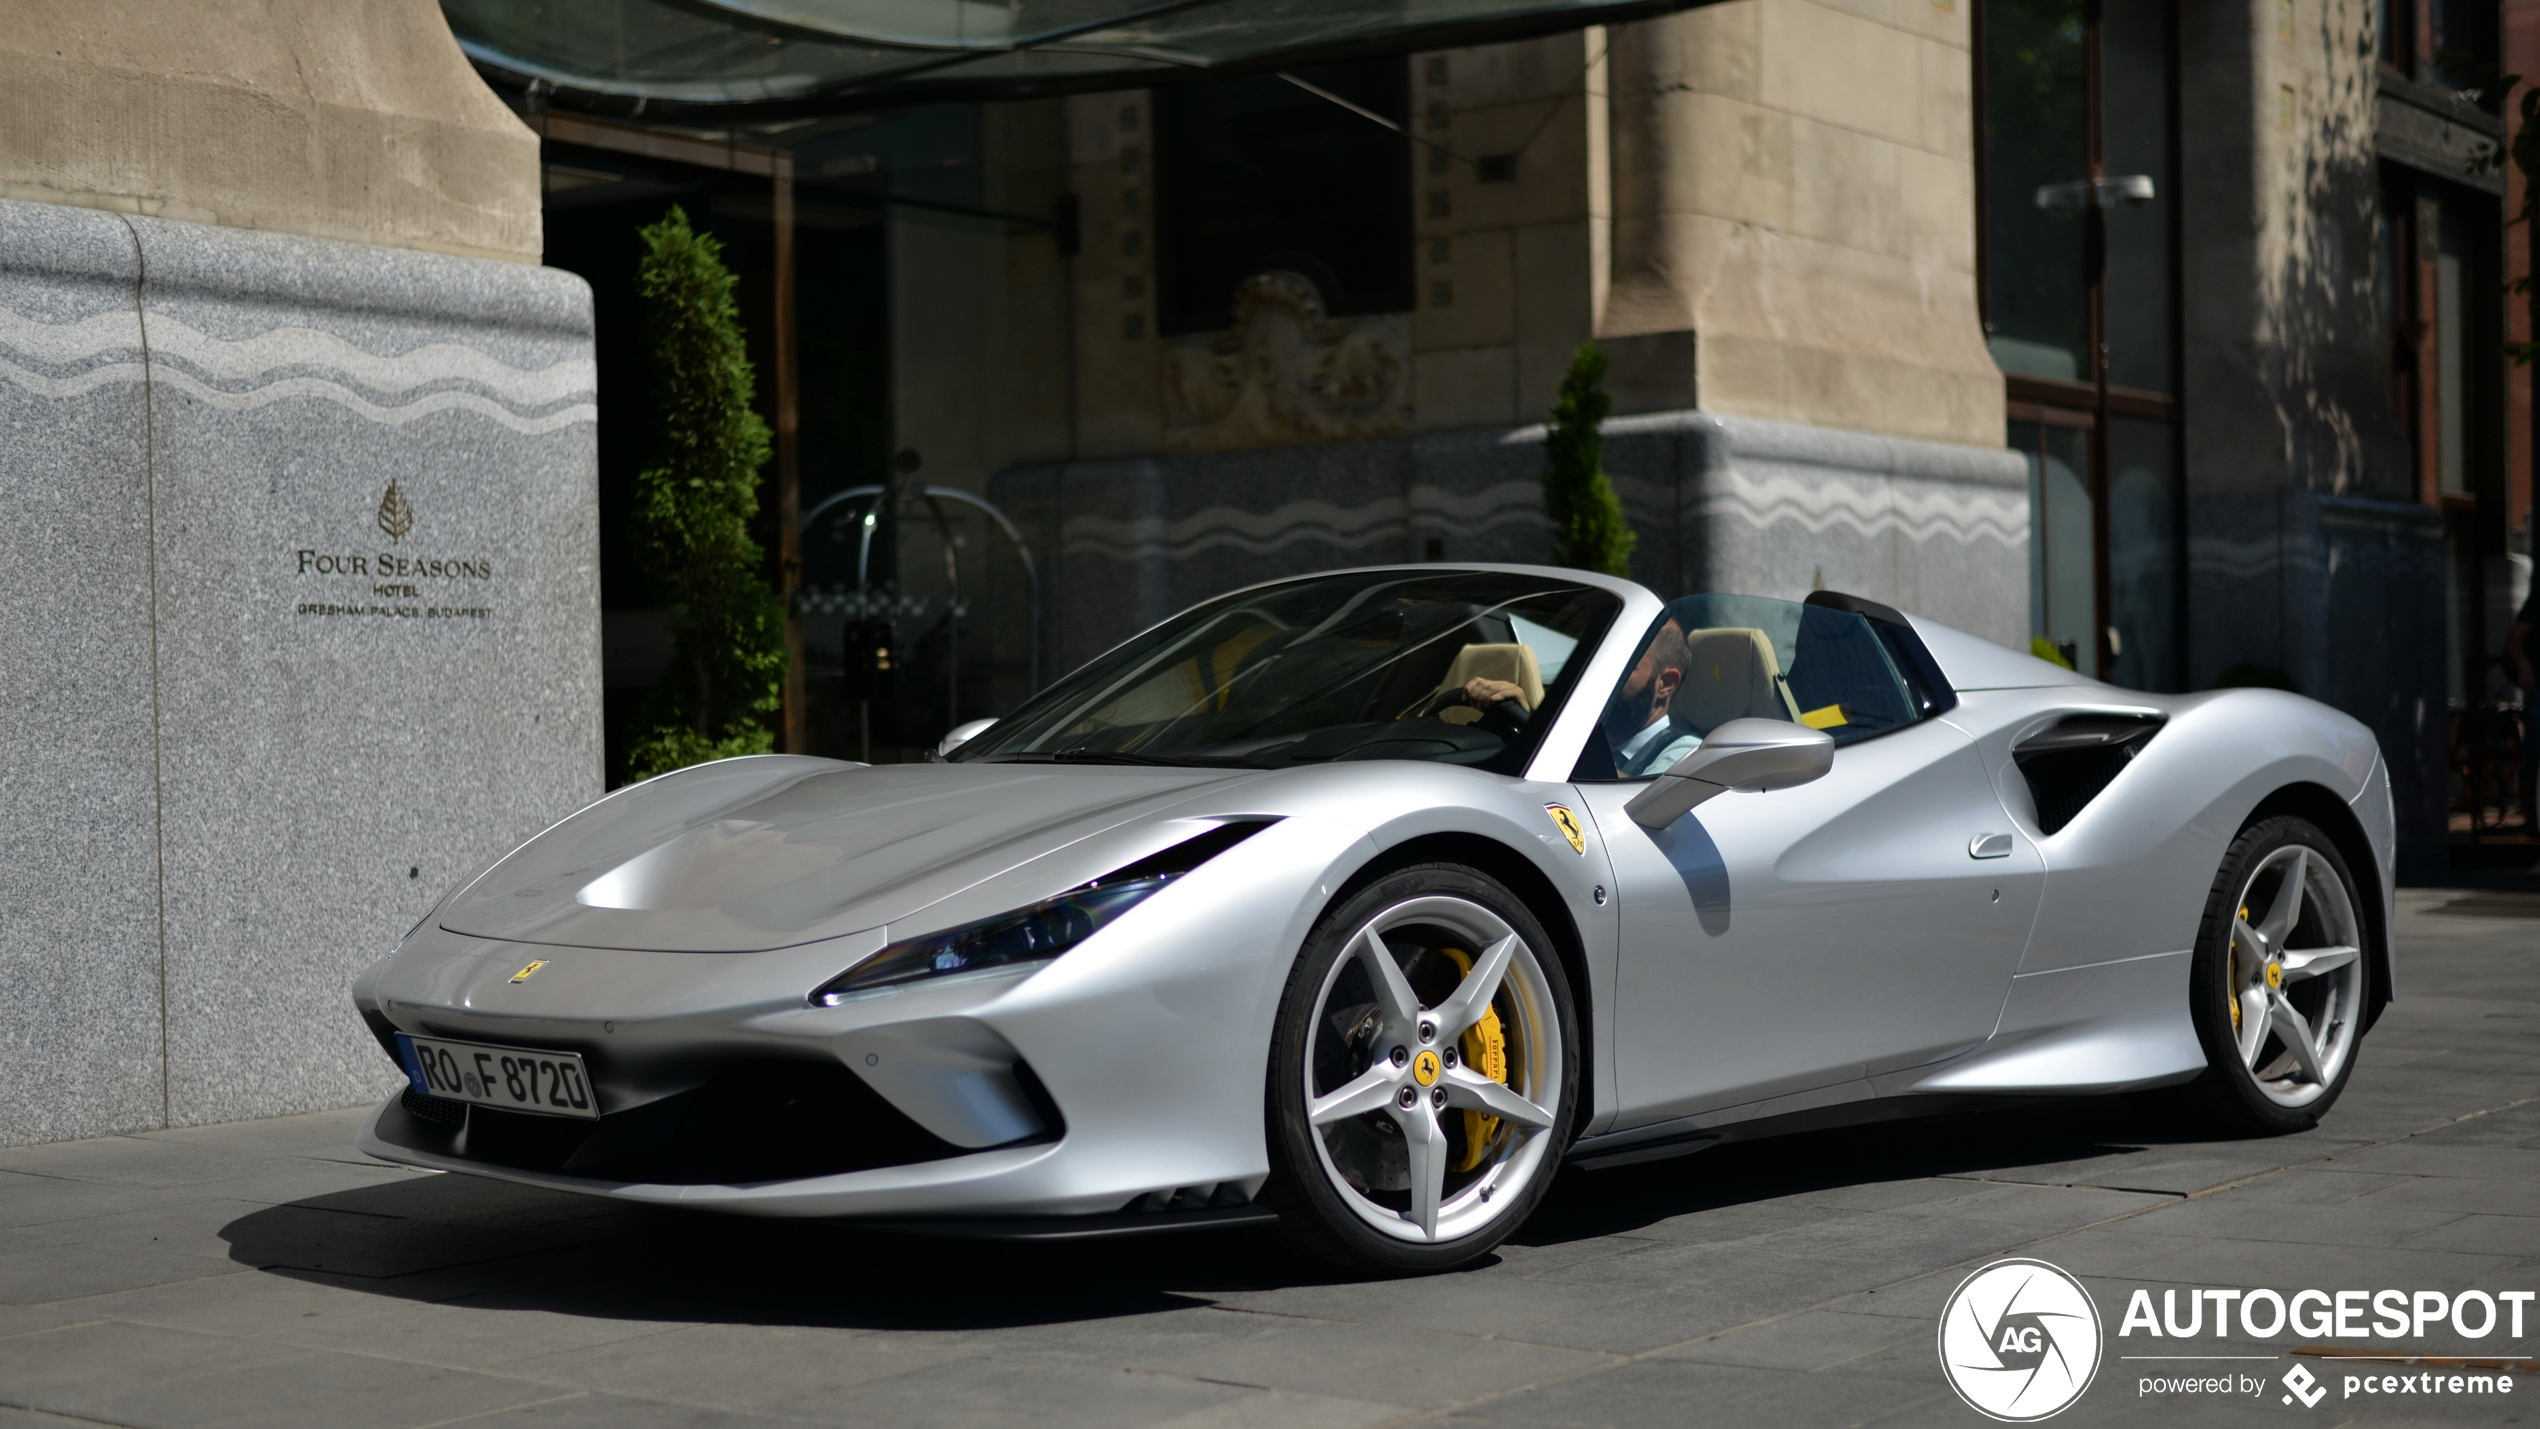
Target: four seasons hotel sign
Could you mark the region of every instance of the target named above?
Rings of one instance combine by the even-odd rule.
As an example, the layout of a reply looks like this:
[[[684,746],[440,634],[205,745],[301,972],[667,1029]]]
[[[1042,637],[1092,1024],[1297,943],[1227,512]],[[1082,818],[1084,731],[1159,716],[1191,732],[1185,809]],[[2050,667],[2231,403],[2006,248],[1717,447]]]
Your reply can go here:
[[[407,554],[402,542],[417,528],[418,516],[410,499],[393,479],[376,507],[375,524],[392,548],[370,552],[340,552],[301,547],[293,552],[295,577],[333,578],[319,593],[328,598],[298,601],[296,615],[486,619],[494,610],[481,602],[486,583],[493,578],[493,562],[486,557]]]

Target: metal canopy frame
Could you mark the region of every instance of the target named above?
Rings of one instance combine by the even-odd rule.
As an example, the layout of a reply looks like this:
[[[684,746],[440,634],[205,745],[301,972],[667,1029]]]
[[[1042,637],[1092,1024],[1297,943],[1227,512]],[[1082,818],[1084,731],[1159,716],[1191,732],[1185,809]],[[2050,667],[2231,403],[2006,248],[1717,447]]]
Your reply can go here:
[[[791,119],[910,104],[1022,99],[1214,79],[1376,55],[1512,41],[1673,13],[1715,0],[1219,0],[1117,0],[1112,12],[1019,35],[970,39],[961,34],[884,34],[837,12],[993,10],[976,0],[570,0],[442,0],[460,47],[489,81],[562,111],[659,121],[725,123]],[[576,62],[530,43],[548,19],[569,24],[569,12],[621,16],[611,33],[675,32],[654,47],[621,46],[614,71],[594,57]],[[1291,12],[1346,12],[1395,11],[1393,22],[1371,20],[1346,37],[1282,41],[1269,21]],[[1134,33],[1136,27],[1204,15],[1214,20],[1206,49]],[[1262,12],[1263,43],[1242,43],[1246,12]]]

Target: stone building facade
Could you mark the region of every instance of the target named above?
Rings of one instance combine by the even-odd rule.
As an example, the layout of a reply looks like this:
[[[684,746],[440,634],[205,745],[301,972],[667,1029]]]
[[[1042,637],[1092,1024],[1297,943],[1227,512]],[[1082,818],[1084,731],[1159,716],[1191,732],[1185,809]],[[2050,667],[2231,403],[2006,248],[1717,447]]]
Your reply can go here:
[[[1927,3],[1861,7],[1753,0],[1524,43],[1411,57],[1403,141],[1369,123],[1350,140],[1387,146],[1404,169],[1413,275],[1400,311],[1331,316],[1309,280],[1276,271],[1247,279],[1219,330],[1166,333],[1154,296],[1173,281],[1171,116],[1155,93],[1084,96],[997,120],[1013,207],[1074,193],[1085,224],[1075,258],[1018,240],[1008,272],[1026,311],[1060,314],[1074,341],[1054,354],[1016,324],[1010,360],[1033,374],[1074,373],[1007,417],[1011,467],[960,472],[1018,513],[1054,567],[1060,666],[1182,603],[1242,580],[1341,563],[1432,559],[1542,560],[1539,427],[1574,350],[1593,338],[1610,357],[1616,408],[1608,464],[1640,536],[1634,573],[1667,591],[1709,587],[1795,597],[1821,585],[1877,595],[2014,645],[2027,641],[2027,503],[2023,462],[2002,448],[2002,385],[1977,320],[1967,15]]]
[[[2035,637],[2116,682],[2177,691],[2251,679],[2289,683],[2372,722],[2392,760],[2413,867],[2442,861],[2453,711],[2498,694],[2486,670],[2529,569],[2518,549],[2530,505],[2527,382],[2505,362],[2503,120],[2458,68],[2475,6],[2327,0],[2077,4],[2042,0],[1733,0],[1573,35],[1408,58],[1399,137],[1365,126],[1405,167],[1413,282],[1389,311],[1322,312],[1313,283],[1265,269],[1210,329],[1171,331],[1157,296],[1174,285],[1172,93],[1160,89],[995,107],[983,122],[983,170],[1001,208],[1031,214],[1071,200],[1083,226],[1071,255],[1038,231],[1008,240],[996,329],[927,339],[1002,395],[934,408],[914,394],[955,385],[949,369],[897,368],[898,444],[926,451],[928,478],[981,488],[1021,517],[1050,569],[1049,663],[1062,668],[1187,601],[1250,580],[1352,561],[1542,558],[1535,444],[1568,354],[1591,337],[1611,356],[1617,415],[1609,465],[1641,536],[1633,573],[1661,589],[1856,590],[2025,649]],[[929,293],[894,276],[897,311],[935,313]],[[2022,96],[2020,65],[2047,66],[2048,94]]]
[[[2510,69],[2496,12],[2464,0],[1717,0],[1663,16],[1531,39],[1139,89],[708,127],[693,120],[547,150],[581,188],[550,190],[551,216],[620,191],[630,219],[681,179],[626,158],[676,131],[690,147],[765,145],[733,171],[784,173],[792,211],[869,234],[853,263],[802,270],[867,283],[873,335],[856,370],[800,363],[803,420],[866,403],[864,450],[803,438],[800,508],[847,488],[917,482],[986,495],[1013,515],[1040,565],[1039,670],[1055,673],[1185,603],[1247,581],[1369,560],[1542,559],[1539,428],[1571,353],[1592,338],[1611,359],[1611,470],[1640,536],[1633,572],[1661,590],[1857,591],[2026,649],[2036,640],[2116,684],[2177,691],[2252,680],[2293,685],[2370,720],[2391,753],[2413,865],[2441,860],[2458,714],[2498,698],[2491,655],[2528,577],[2529,385],[2500,355],[2528,315],[2498,295],[2524,250],[2506,234],[2497,67]],[[1023,661],[953,678],[899,745],[1023,697]],[[804,616],[815,707],[845,630],[879,608],[834,586]],[[717,192],[737,252],[761,243],[746,193]],[[857,753],[818,719],[796,729],[798,748]],[[981,653],[1012,613],[969,626],[962,648]],[[902,591],[895,640],[927,628]],[[609,611],[610,630],[643,630],[644,610]]]

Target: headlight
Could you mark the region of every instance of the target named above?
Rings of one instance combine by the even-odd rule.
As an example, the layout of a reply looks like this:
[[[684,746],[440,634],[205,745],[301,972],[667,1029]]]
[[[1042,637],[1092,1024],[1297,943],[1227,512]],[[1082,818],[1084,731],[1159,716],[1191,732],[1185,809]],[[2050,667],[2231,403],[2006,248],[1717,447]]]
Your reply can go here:
[[[1266,826],[1271,820],[1243,820],[1228,823],[1036,905],[961,928],[891,945],[812,992],[808,1001],[814,1006],[835,1006],[854,995],[931,978],[1003,968],[1025,967],[1048,962],[1085,940],[1172,881]]]
[[[853,994],[940,976],[1045,963],[1086,939],[1171,881],[1174,874],[1083,887],[1023,910],[965,927],[891,946],[813,992],[810,1001],[815,1006],[835,1006]]]

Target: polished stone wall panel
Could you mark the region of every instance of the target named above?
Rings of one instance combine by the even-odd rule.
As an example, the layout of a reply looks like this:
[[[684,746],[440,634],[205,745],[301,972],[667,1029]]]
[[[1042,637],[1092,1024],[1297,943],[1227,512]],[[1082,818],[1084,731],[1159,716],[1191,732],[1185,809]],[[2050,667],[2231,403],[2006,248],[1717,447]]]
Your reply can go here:
[[[13,548],[0,588],[0,647],[11,675],[0,709],[6,751],[0,949],[11,997],[0,1009],[0,1071],[14,1086],[0,1113],[0,1143],[303,1111],[379,1096],[394,1073],[345,1000],[350,978],[467,873],[601,792],[593,374],[588,289],[561,272],[276,235],[0,203],[0,524]]]
[[[563,273],[183,225],[142,223],[159,493],[170,1122],[184,1125],[359,1101],[394,1080],[376,1045],[344,1008],[345,984],[460,877],[599,792],[593,401],[587,290]],[[382,574],[399,561],[443,562],[443,574]],[[393,482],[405,514],[382,510]]]
[[[134,291],[139,266],[131,228],[118,216],[91,211],[0,203],[0,991],[1,1144],[92,1136],[161,1125],[163,1114],[152,678],[148,439]]]

